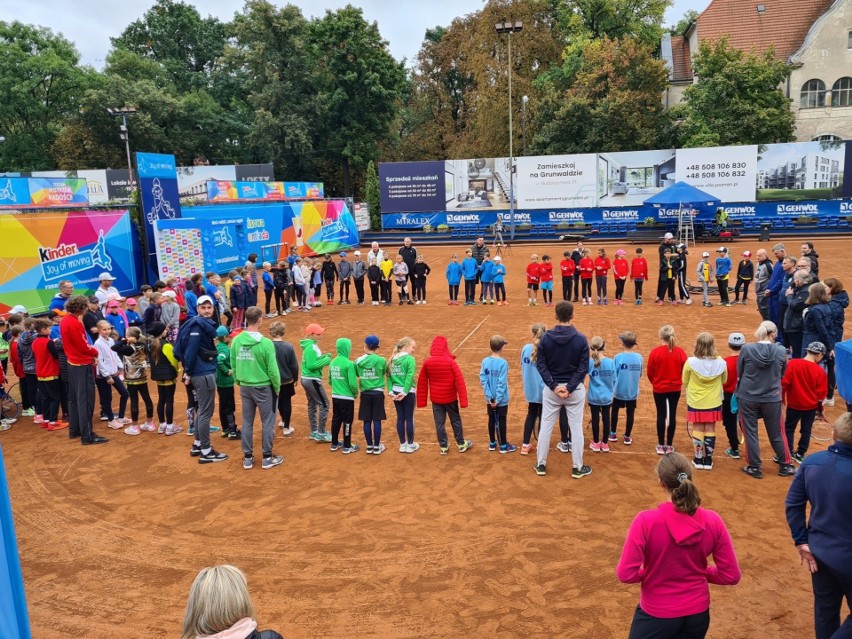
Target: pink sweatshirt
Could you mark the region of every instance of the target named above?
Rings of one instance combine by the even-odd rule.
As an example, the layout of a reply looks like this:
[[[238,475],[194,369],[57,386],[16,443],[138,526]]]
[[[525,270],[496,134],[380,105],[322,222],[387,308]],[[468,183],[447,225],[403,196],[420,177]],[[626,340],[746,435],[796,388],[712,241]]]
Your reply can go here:
[[[678,512],[670,501],[653,510],[640,512],[630,526],[620,560],[616,569],[618,579],[624,583],[641,583],[640,606],[647,614],[660,618],[671,618],[700,613],[709,609],[710,599],[708,584],[734,585],[739,582],[741,574],[730,536],[720,516],[713,511],[699,508],[693,516]],[[708,565],[707,557],[713,555],[714,565]]]

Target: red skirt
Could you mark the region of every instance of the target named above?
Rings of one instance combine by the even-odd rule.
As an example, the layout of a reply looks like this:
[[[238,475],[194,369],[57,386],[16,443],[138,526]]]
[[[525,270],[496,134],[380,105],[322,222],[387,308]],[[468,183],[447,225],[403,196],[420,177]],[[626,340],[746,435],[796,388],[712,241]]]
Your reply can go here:
[[[687,405],[687,419],[688,423],[710,423],[722,421],[722,406],[712,409],[696,409]]]

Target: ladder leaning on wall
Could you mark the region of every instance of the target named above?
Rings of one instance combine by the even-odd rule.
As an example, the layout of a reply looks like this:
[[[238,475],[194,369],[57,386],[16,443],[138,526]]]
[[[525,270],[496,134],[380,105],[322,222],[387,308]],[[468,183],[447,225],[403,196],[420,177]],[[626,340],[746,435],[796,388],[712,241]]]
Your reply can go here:
[[[679,208],[678,221],[678,242],[688,247],[695,244],[694,219],[694,215],[695,211],[690,207],[684,206],[682,203]]]

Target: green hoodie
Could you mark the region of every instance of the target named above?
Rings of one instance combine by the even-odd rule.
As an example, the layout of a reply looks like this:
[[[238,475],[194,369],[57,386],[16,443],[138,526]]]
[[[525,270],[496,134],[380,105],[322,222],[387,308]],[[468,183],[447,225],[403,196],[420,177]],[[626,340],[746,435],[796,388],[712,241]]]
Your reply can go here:
[[[329,369],[329,381],[333,398],[354,400],[358,393],[358,387],[354,364],[349,359],[352,343],[348,338],[339,338],[336,342],[337,357],[332,360]]]
[[[234,378],[232,372],[231,365],[230,350],[228,345],[223,341],[217,340],[216,346],[217,354],[216,383],[216,387],[226,388],[230,388],[234,386]]]
[[[416,365],[415,358],[410,354],[401,352],[392,357],[390,364],[387,386],[388,393],[393,393],[393,388],[402,389],[402,394],[407,394],[416,390],[414,384],[414,377]]]
[[[281,380],[273,342],[259,333],[245,330],[233,339],[231,346],[230,361],[236,383],[242,386],[252,386],[256,387],[271,386],[277,394],[280,389]]]
[[[356,371],[360,381],[361,392],[372,391],[376,390],[383,391],[384,387],[385,376],[387,371],[387,363],[384,358],[373,352],[370,352],[359,357],[355,362]]]
[[[322,369],[330,364],[332,355],[328,354],[323,355],[315,340],[310,338],[300,340],[300,345],[303,351],[302,355],[301,374],[303,379],[309,379],[322,380]]]

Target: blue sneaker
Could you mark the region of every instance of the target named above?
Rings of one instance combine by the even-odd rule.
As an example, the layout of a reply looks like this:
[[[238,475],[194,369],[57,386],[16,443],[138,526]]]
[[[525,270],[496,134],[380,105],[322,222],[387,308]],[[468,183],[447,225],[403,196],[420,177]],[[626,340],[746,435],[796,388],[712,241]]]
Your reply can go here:
[[[511,453],[517,451],[517,447],[509,443],[502,445],[499,452],[503,454]]]
[[[493,452],[497,450],[497,443],[493,441],[489,443],[489,446],[488,450]]]
[[[321,441],[318,437],[319,433],[316,431],[312,431],[309,436],[309,438],[315,441]]]
[[[343,449],[343,447],[342,443],[332,443],[330,447],[330,451],[333,452]]]

